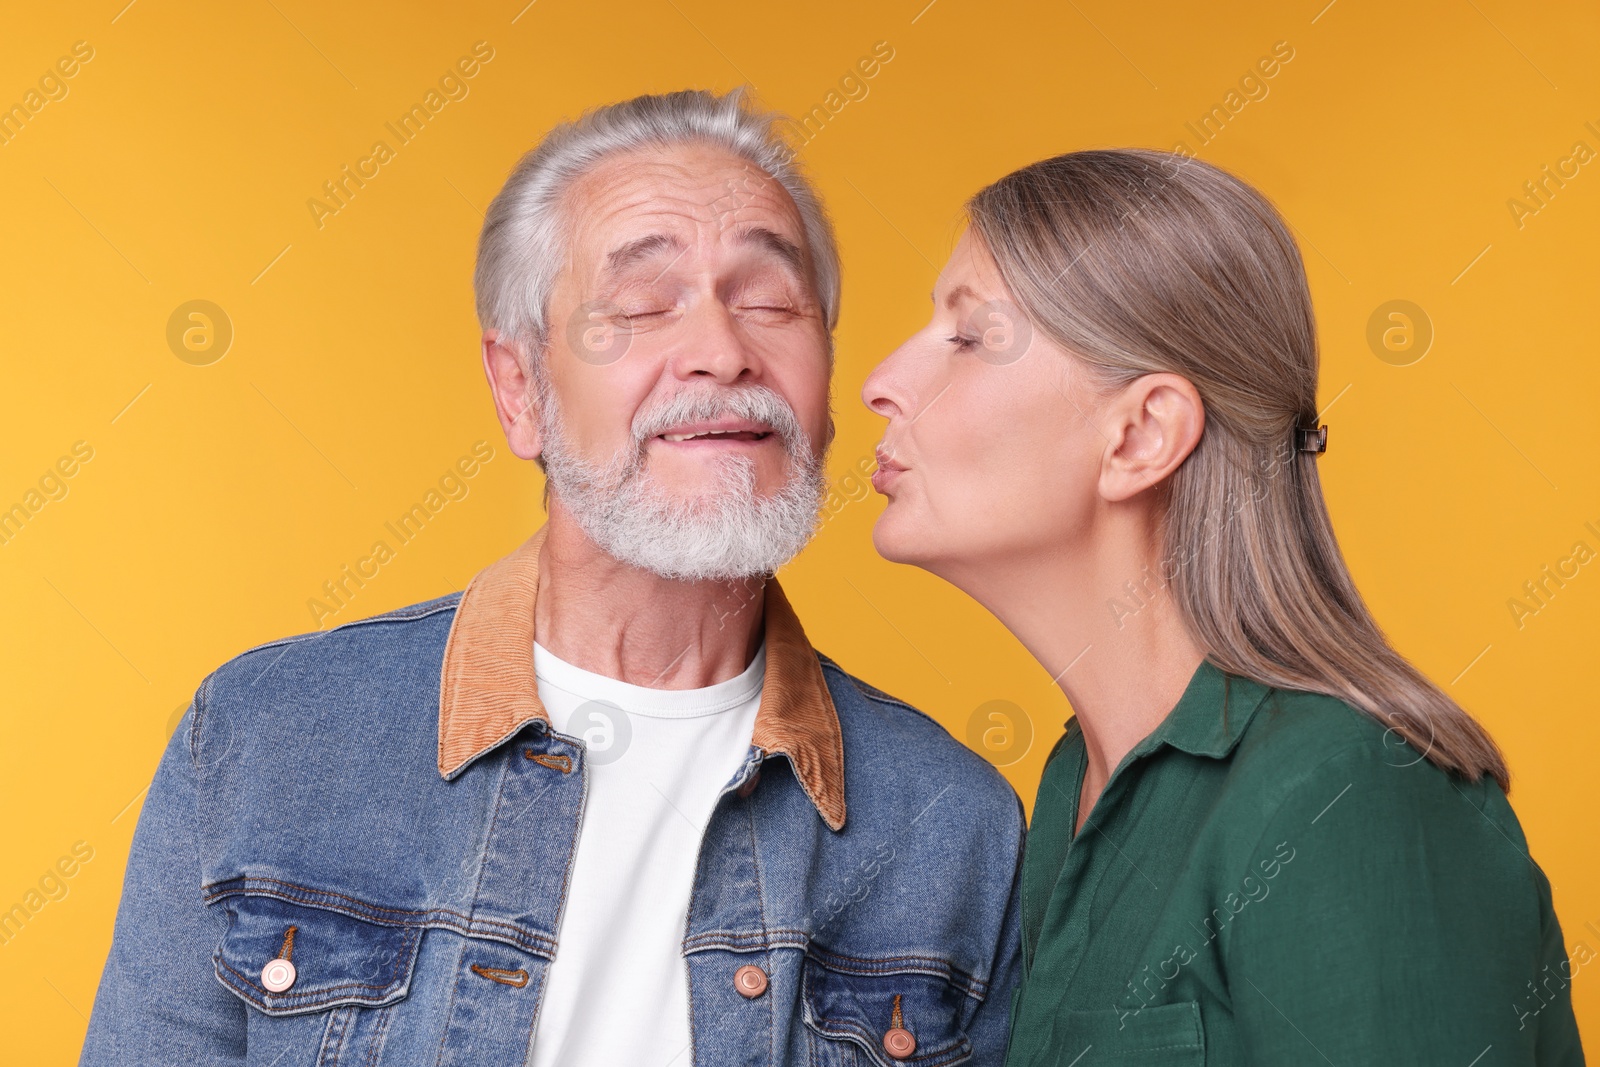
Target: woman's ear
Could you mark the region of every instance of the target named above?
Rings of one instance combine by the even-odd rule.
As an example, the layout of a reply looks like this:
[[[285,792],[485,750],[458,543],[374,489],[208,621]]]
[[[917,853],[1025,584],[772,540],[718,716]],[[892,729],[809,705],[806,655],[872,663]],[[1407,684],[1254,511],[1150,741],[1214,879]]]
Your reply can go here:
[[[1126,501],[1166,479],[1198,445],[1204,426],[1205,411],[1199,393],[1187,379],[1174,373],[1159,372],[1143,375],[1126,385],[1106,406],[1101,428],[1107,439],[1098,488],[1103,499],[1113,502]]]
[[[497,415],[512,453],[524,459],[535,459],[542,451],[539,414],[535,409],[537,393],[531,374],[530,355],[520,341],[491,329],[484,332],[481,343],[484,370],[489,382]]]

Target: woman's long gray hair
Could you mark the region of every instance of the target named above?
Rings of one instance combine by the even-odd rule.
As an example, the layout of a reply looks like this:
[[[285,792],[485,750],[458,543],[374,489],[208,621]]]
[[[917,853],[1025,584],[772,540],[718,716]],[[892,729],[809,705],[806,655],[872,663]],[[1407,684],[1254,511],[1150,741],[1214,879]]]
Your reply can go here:
[[[966,206],[971,226],[996,261],[1000,274],[1033,326],[1080,358],[1100,386],[1110,389],[1151,372],[1176,372],[1196,386],[1206,410],[1202,439],[1165,485],[1162,574],[1189,632],[1216,667],[1272,686],[1331,694],[1372,716],[1437,765],[1473,781],[1486,773],[1508,790],[1509,774],[1501,751],[1483,728],[1389,644],[1355,588],[1336,541],[1320,485],[1316,453],[1296,448],[1296,428],[1315,426],[1319,356],[1311,300],[1300,253],[1285,223],[1262,194],[1220,169],[1192,158],[1151,150],[1098,150],[1067,154],[1023,167],[977,193]]]

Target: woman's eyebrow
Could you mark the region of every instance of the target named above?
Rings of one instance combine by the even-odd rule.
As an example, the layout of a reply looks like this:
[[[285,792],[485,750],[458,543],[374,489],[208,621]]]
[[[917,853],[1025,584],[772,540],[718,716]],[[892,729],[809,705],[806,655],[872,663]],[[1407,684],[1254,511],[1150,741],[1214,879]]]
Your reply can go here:
[[[959,301],[966,298],[977,299],[977,294],[969,287],[963,284],[955,287],[947,294],[945,305],[947,309],[953,309]],[[936,301],[935,294],[930,290],[930,300]]]

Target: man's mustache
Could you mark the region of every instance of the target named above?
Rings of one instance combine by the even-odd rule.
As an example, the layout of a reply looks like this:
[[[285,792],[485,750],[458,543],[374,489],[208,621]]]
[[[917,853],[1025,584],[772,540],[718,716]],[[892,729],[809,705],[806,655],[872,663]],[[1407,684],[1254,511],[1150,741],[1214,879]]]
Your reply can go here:
[[[636,415],[632,427],[635,448],[642,451],[644,443],[653,437],[684,424],[727,417],[742,419],[768,426],[777,434],[791,455],[802,455],[809,447],[809,438],[788,402],[771,387],[758,385],[711,390],[680,391]]]

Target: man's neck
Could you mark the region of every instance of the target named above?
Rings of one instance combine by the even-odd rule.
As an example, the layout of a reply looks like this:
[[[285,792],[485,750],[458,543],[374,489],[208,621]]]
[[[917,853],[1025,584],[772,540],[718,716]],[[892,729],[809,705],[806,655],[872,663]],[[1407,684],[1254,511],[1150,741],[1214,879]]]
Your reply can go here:
[[[618,561],[595,546],[571,518],[554,507],[540,555],[535,625],[538,643],[554,655],[585,670],[636,685],[664,689],[702,688],[734,677],[747,669],[762,641],[765,579],[702,581],[671,580]]]

